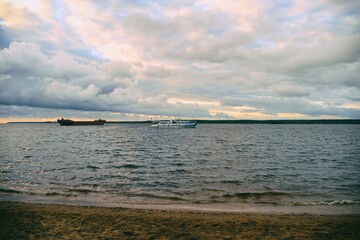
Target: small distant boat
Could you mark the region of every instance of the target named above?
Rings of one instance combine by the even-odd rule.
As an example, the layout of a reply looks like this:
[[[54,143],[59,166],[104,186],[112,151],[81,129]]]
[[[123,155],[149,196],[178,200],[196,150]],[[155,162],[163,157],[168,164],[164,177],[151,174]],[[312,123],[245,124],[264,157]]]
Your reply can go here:
[[[61,118],[56,121],[61,124],[59,125],[68,126],[79,125],[83,126],[88,125],[105,125],[103,124],[107,121],[103,119],[100,119],[92,121],[76,121],[68,119]]]
[[[158,128],[195,128],[197,124],[197,123],[193,121],[189,121],[185,120],[176,119],[174,120],[162,120],[155,122],[154,121],[151,127]]]

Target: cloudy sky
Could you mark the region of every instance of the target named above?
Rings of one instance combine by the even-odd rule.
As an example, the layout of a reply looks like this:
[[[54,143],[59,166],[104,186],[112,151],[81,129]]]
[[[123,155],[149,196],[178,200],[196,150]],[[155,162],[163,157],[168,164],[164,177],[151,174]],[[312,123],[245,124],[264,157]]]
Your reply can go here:
[[[53,0],[24,1],[20,0],[0,0],[0,122],[30,120],[53,120],[60,117],[93,119],[101,117],[110,120],[146,120],[153,118],[177,117],[203,119],[267,119],[360,118],[360,0],[284,0],[280,1],[262,0],[125,0]]]

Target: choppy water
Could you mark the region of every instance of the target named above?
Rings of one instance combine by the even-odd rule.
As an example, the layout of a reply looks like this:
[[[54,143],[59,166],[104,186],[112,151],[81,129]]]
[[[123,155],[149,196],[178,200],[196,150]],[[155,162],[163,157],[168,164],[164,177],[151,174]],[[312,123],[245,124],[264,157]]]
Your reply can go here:
[[[102,126],[72,126],[66,127],[55,124],[0,124],[0,199],[9,196],[38,197],[52,199],[85,200],[103,203],[157,204],[180,203],[241,203],[287,205],[360,204],[360,125],[241,125],[203,124],[194,129],[154,129],[146,124],[106,124]]]

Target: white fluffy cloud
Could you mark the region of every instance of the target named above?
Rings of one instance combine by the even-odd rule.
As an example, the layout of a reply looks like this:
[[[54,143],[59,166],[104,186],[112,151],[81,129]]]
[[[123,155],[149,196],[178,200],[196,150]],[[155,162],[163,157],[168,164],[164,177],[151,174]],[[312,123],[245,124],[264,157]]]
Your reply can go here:
[[[38,108],[76,113],[84,117],[84,112],[134,114],[138,116],[177,116],[198,118],[273,118],[290,116],[317,117],[360,118],[360,44],[360,22],[358,1],[262,1],[241,1],[231,0],[224,2],[209,0],[187,1],[94,1],[59,1],[55,2],[39,1],[4,1],[0,3],[0,117],[18,116],[17,106],[34,113]]]

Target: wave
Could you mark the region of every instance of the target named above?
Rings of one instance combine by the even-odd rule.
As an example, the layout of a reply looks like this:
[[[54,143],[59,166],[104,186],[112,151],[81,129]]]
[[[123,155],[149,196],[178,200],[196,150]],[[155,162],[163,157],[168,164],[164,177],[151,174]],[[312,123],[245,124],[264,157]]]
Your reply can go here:
[[[24,191],[9,189],[0,188],[0,193],[13,194],[29,195],[32,196],[41,196],[52,197],[56,196],[71,197],[75,196],[77,195],[63,193],[55,192],[38,192]]]
[[[98,169],[100,169],[100,167],[89,165],[88,164],[87,168],[95,170]]]
[[[290,202],[281,204],[281,205],[300,206],[310,206],[329,205],[350,205],[355,205],[360,204],[360,200],[328,200],[326,201],[315,201],[297,202]]]
[[[112,167],[115,168],[119,168],[132,169],[136,169],[142,167],[141,165],[131,164],[122,164],[124,165],[114,166]]]
[[[179,167],[186,165],[185,164],[181,162],[177,162],[175,163],[171,163],[171,165]]]
[[[243,183],[243,181],[237,180],[223,180],[221,181],[220,182],[220,183],[227,184],[232,184],[239,185]]]
[[[155,199],[166,200],[179,202],[180,201],[186,201],[188,200],[179,197],[169,196],[157,195],[149,193],[126,193],[125,195],[128,197],[140,198],[151,199]]]
[[[171,173],[176,173],[174,174],[179,173],[190,173],[191,171],[184,169],[175,169],[177,170],[172,170],[168,172]]]
[[[17,190],[2,188],[0,188],[0,193],[24,193],[22,192]]]
[[[88,194],[95,191],[87,189],[70,189],[67,191],[72,192],[77,192],[83,194]]]
[[[266,197],[288,197],[292,195],[288,193],[278,192],[242,192],[244,193],[226,194],[221,196],[222,198],[229,199],[233,198],[242,199],[258,199]]]
[[[196,200],[190,201],[190,203],[195,204],[211,204],[222,203],[226,203],[226,202],[221,200],[217,200],[211,199],[213,200]]]
[[[48,192],[43,195],[45,196],[54,197],[58,196],[62,197],[60,196],[65,197],[74,197],[77,195],[71,194],[67,194],[55,192]]]

